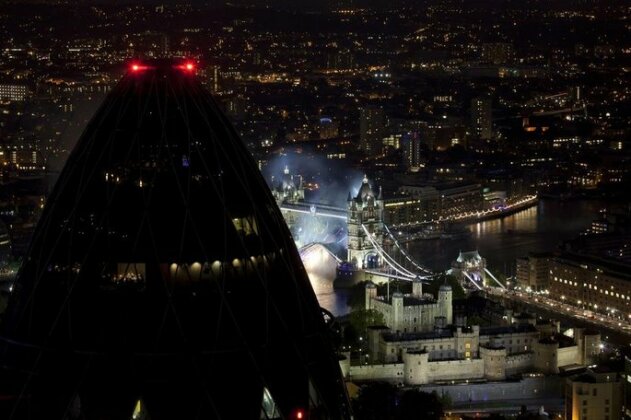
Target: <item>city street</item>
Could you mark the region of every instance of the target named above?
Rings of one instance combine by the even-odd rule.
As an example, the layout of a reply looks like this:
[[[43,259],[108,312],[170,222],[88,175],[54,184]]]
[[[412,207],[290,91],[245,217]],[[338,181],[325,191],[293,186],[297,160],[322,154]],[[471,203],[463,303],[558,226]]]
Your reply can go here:
[[[524,304],[531,308],[541,310],[549,313],[556,314],[564,318],[570,318],[576,321],[580,324],[593,327],[599,330],[604,329],[613,333],[623,339],[618,339],[616,344],[625,345],[631,341],[631,323],[625,320],[607,316],[582,309],[550,298],[540,294],[535,294],[522,291],[508,290],[504,290],[497,288],[490,287],[485,290],[494,296],[510,300]],[[609,335],[603,335],[603,341],[609,341]]]

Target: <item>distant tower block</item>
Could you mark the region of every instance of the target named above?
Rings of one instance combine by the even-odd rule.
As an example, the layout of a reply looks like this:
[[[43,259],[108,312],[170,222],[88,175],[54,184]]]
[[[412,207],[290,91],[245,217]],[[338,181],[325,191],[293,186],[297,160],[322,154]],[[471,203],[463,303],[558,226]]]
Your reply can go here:
[[[367,154],[377,154],[381,152],[383,146],[382,141],[385,131],[385,120],[386,120],[383,108],[375,106],[366,106],[360,109],[360,136],[359,149]]]
[[[378,195],[375,195],[365,175],[361,186],[357,195],[353,198],[349,192],[347,210],[348,240],[348,250],[347,259],[359,269],[370,268],[377,268],[382,266],[383,262],[377,251],[367,237],[366,231],[371,235],[373,240],[380,246],[383,246],[384,235],[383,216],[383,202],[381,190]],[[362,226],[366,227],[365,231]]]
[[[493,136],[492,113],[492,99],[485,97],[478,97],[471,100],[471,122],[474,132],[480,139],[487,140],[491,139]]]

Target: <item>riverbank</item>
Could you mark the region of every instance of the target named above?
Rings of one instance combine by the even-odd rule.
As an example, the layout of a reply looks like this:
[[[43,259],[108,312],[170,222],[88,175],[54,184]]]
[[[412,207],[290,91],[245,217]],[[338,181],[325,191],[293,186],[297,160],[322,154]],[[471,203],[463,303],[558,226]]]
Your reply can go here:
[[[467,213],[454,217],[445,218],[432,223],[427,223],[421,226],[407,227],[401,227],[398,229],[400,233],[396,239],[401,243],[405,243],[420,240],[449,239],[457,239],[465,236],[465,225],[504,218],[536,206],[539,201],[538,197],[536,196],[527,196],[520,200],[512,204],[499,208]],[[422,231],[416,231],[421,227]]]
[[[506,217],[535,206],[538,204],[538,196],[534,195],[535,196],[528,196],[512,204],[500,208],[487,210],[478,212],[472,212],[461,216],[444,219],[447,221],[462,223],[467,224],[502,218]]]

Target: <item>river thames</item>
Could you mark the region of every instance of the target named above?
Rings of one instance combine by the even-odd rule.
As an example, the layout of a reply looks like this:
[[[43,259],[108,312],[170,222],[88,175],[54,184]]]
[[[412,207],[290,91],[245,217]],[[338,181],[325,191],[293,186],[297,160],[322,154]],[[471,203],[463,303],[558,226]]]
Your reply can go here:
[[[508,276],[513,275],[515,259],[531,252],[553,251],[563,241],[574,237],[587,229],[603,205],[599,201],[577,200],[565,201],[542,199],[538,205],[506,217],[467,225],[471,234],[460,238],[444,239],[418,240],[405,245],[410,255],[417,261],[435,271],[444,271],[450,267],[451,263],[458,255],[459,251],[478,250],[481,256],[487,259],[487,265],[492,271],[502,273]],[[320,304],[337,316],[348,312],[346,290],[333,290],[332,281],[335,276],[335,264],[329,259],[305,264]]]

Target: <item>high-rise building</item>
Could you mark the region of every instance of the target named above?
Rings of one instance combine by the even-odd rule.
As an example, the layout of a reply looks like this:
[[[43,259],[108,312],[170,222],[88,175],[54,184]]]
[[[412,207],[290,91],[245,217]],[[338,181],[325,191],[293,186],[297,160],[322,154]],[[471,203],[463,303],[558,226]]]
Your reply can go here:
[[[491,98],[485,97],[477,97],[472,99],[470,109],[472,127],[476,136],[481,139],[486,140],[491,139],[493,135],[492,120],[492,102]]]
[[[339,123],[331,118],[329,117],[321,117],[319,120],[319,139],[330,139],[338,137],[339,133]]]
[[[360,150],[367,154],[371,154],[380,153],[382,148],[382,141],[385,130],[385,117],[383,108],[376,106],[367,106],[360,109]]]
[[[169,53],[169,38],[167,34],[162,34],[161,39],[161,51],[162,57],[167,57]]]
[[[529,288],[534,291],[547,290],[549,286],[550,258],[553,256],[549,253],[530,253],[528,257],[518,258],[516,261],[516,281],[522,288]]]
[[[14,287],[2,325],[0,351],[3,392],[0,410],[1,419],[172,419],[349,418],[349,408],[341,372],[320,307],[283,218],[252,157],[214,101],[195,78],[193,65],[168,60],[134,65],[111,92],[77,143],[47,204]]]
[[[208,85],[211,93],[215,94],[220,92],[220,67],[216,65],[212,66],[209,66],[206,71],[208,75]]]
[[[549,291],[552,298],[586,309],[625,319],[631,317],[631,311],[629,307],[631,300],[631,278],[630,271],[631,265],[626,261],[604,256],[598,252],[596,248],[591,250],[587,245],[581,252],[563,252],[550,259],[549,274]],[[614,249],[625,249],[628,242],[628,237],[612,247],[604,247],[601,252],[621,252]],[[595,235],[604,239],[609,235]]]
[[[420,134],[417,132],[412,132],[407,137],[406,141],[407,141],[404,155],[407,168],[413,170],[417,169],[421,166],[422,162],[421,149],[422,151],[422,143]]]
[[[23,84],[7,83],[8,84],[0,84],[0,101],[8,100],[11,101],[22,101],[26,100],[29,94],[29,89],[27,85]]]

